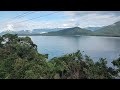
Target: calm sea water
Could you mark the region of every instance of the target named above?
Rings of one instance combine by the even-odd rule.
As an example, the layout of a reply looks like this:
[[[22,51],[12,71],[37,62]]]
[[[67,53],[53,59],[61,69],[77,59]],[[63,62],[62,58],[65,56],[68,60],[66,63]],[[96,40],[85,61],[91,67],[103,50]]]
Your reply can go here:
[[[92,36],[30,36],[34,43],[37,44],[38,48],[38,52],[44,54],[49,54],[49,59],[53,58],[54,57],[63,56],[61,55],[68,54],[74,52],[78,51],[76,50],[85,51],[81,53],[84,55],[86,54],[96,61],[100,58],[102,57],[103,58],[107,58],[108,62],[109,65],[112,60],[117,58],[120,54],[120,37],[108,37]]]

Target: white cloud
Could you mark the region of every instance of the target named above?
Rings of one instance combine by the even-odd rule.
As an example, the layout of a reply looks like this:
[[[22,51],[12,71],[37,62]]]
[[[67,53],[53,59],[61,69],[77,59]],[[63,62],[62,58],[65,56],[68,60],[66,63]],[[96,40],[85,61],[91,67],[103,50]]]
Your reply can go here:
[[[13,25],[12,24],[8,24],[7,26],[7,30],[14,30],[13,27]]]
[[[66,13],[69,17],[70,16],[69,20],[67,21],[72,22],[79,24],[80,27],[86,27],[93,26],[91,27],[100,26],[104,26],[112,24],[118,21],[120,21],[120,16],[115,14],[116,13],[113,13],[109,11],[110,12],[104,11],[106,12],[92,11],[82,11],[78,12],[80,11],[74,11],[76,12],[72,11],[70,12],[69,10],[69,12],[65,12],[65,15]]]
[[[58,22],[56,17],[56,21],[54,20],[55,21],[50,20],[46,21],[42,20],[37,21],[33,20],[26,22],[16,23],[22,21],[23,21],[29,18],[23,18],[14,20],[10,22],[5,22],[1,24],[3,25],[0,25],[0,27],[1,31],[8,30],[8,29],[13,30],[31,30],[37,28],[51,28],[62,27],[60,28],[68,27],[72,27],[76,26],[83,27],[91,27],[89,26],[93,27],[98,26],[96,27],[103,26],[104,26],[112,24],[115,22],[116,22],[120,20],[120,12],[115,11],[109,12],[111,11],[100,11],[102,12],[98,11],[62,11],[62,12],[65,17],[67,16],[67,18],[60,18],[63,19],[59,22]]]

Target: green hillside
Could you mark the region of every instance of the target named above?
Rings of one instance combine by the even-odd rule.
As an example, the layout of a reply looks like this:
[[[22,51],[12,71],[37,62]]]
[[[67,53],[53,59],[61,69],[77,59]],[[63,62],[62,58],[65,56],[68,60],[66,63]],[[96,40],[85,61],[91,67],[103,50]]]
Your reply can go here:
[[[69,28],[58,31],[53,32],[49,32],[41,35],[91,35],[92,33],[92,31],[84,29],[77,27],[73,27],[75,28]]]
[[[102,28],[95,31],[94,30],[94,35],[99,35],[112,36],[120,36],[120,21],[118,22],[117,22],[111,25],[106,26]]]
[[[95,31],[93,31],[85,29],[78,27],[69,28],[57,31],[51,32],[49,32],[41,35],[55,36],[68,35],[87,35],[92,36],[90,35],[99,36],[120,36],[120,21],[118,22],[117,22],[111,25],[105,26]]]

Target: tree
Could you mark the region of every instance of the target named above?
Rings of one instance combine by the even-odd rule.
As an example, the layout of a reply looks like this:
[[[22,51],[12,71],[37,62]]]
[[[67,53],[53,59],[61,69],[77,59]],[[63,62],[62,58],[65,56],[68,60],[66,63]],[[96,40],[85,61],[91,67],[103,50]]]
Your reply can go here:
[[[19,79],[30,77],[27,75],[29,75],[28,73],[29,71],[33,71],[34,74],[35,72],[35,76],[32,77],[34,78],[39,78],[43,77],[45,72],[43,72],[44,68],[45,66],[46,68],[46,55],[39,54],[37,51],[37,45],[35,45],[29,37],[19,37],[16,35],[8,34],[6,34],[0,37],[0,47],[1,45],[0,50],[0,78],[9,79],[11,78],[14,79],[20,78]],[[38,68],[38,71],[35,69]],[[30,76],[33,75],[32,73]],[[1,43],[4,42],[4,44]],[[37,66],[39,67],[36,67]]]

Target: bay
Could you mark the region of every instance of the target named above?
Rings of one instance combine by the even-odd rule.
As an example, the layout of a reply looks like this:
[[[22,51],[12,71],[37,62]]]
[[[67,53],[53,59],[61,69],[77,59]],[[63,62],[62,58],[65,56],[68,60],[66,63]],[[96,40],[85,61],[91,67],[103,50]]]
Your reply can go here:
[[[38,52],[44,54],[49,54],[49,58],[48,58],[49,60],[54,57],[58,57],[63,55],[66,54],[72,53],[78,51],[76,50],[80,50],[84,56],[86,54],[89,56],[95,61],[99,60],[99,58],[106,58],[108,62],[109,65],[111,65],[111,61],[114,59],[118,58],[120,53],[120,37],[111,37],[95,36],[30,36],[33,41],[38,47]]]

